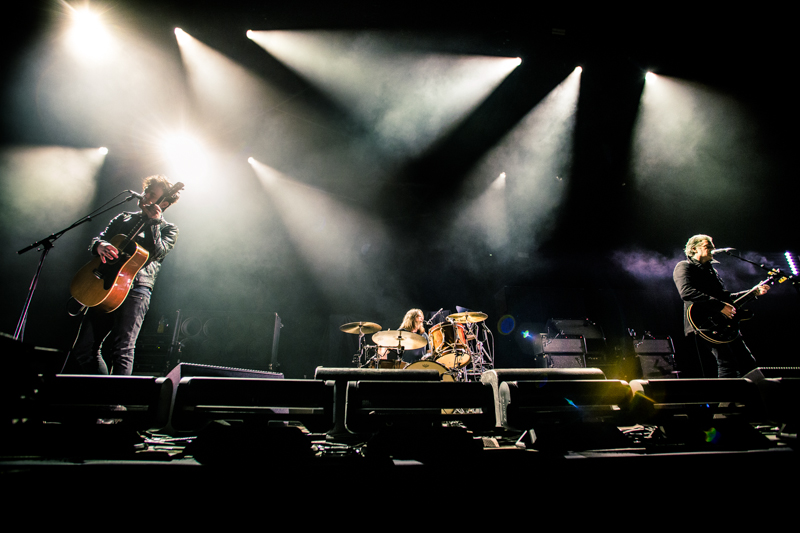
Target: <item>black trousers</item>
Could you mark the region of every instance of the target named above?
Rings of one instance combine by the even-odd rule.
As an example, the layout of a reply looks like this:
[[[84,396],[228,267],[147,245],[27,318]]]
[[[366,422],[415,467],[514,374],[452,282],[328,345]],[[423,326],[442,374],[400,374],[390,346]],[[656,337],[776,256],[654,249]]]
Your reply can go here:
[[[708,368],[708,361],[716,361],[716,377],[723,378],[730,378],[741,377],[757,366],[755,359],[741,336],[732,342],[723,344],[712,343],[693,333],[687,336],[688,345],[695,349],[699,363],[702,367],[702,377],[714,377],[714,371]]]
[[[150,290],[138,291],[132,290],[118,309],[110,313],[106,313],[93,308],[84,316],[77,339],[70,353],[81,367],[81,371],[88,374],[109,374],[108,362],[111,364],[111,373],[115,375],[131,375],[133,367],[135,344],[150,303]]]

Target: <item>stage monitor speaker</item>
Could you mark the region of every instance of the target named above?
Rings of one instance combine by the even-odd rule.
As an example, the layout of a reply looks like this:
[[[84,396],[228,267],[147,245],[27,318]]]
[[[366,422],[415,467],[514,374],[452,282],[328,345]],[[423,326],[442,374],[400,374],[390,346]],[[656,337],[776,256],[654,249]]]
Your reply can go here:
[[[602,328],[587,319],[555,319],[551,318],[546,322],[547,334],[551,337],[561,337],[580,336],[587,339],[605,339]]]
[[[584,356],[578,355],[559,355],[549,354],[545,356],[548,368],[558,369],[577,368],[585,368],[586,366]]]
[[[495,369],[484,372],[481,377],[481,382],[492,387],[495,403],[496,426],[501,428],[502,424],[501,402],[499,392],[500,385],[506,381],[525,381],[574,380],[602,380],[607,378],[601,369],[595,368],[542,368],[524,369]]]
[[[800,424],[800,367],[759,367],[746,374],[745,378],[755,383],[763,400],[769,419],[783,426],[783,433],[797,433],[797,429]]]
[[[642,370],[642,379],[678,379],[676,368],[673,354],[649,354],[647,355],[638,355],[638,359]]]
[[[626,447],[629,443],[617,426],[630,424],[627,408],[632,396],[631,390],[626,382],[617,380],[538,381],[506,381],[500,385],[500,396],[503,426],[511,429],[526,430],[531,434],[533,443],[537,449],[581,449]]]
[[[478,382],[415,381],[360,381],[348,383],[347,408],[345,422],[348,429],[354,433],[379,431],[387,428],[407,430],[438,427],[447,420],[457,420],[471,429],[487,429],[494,426],[494,414],[493,395],[491,387]]]
[[[315,379],[328,381],[334,383],[335,405],[335,427],[327,433],[330,441],[345,442],[352,440],[358,440],[345,427],[345,411],[348,383],[358,381],[375,381],[379,380],[392,381],[441,381],[442,377],[436,369],[415,369],[409,370],[352,368],[346,367],[324,367],[320,366],[315,369]]]
[[[659,354],[674,354],[675,352],[671,337],[668,336],[664,338],[657,338],[641,339],[639,340],[633,339],[634,349],[637,354],[644,354],[648,355]]]
[[[167,425],[173,389],[173,382],[166,378],[135,376],[123,376],[57,375],[45,379],[36,400],[39,406],[41,420],[48,422],[77,423],[96,424],[98,419],[117,419],[122,424],[129,425],[136,429],[161,429]]]
[[[264,423],[274,420],[284,421],[288,420],[299,421],[313,431],[326,431],[333,426],[333,388],[324,382],[317,380],[256,379],[212,377],[184,377],[178,385],[172,417],[172,426],[178,429],[191,431],[201,429],[210,422],[219,420]]]
[[[543,355],[545,362],[546,368],[586,368],[586,348],[585,339],[581,338],[557,339],[550,338],[545,334],[539,334],[535,342],[534,350],[537,355]]]
[[[753,381],[742,378],[716,378],[714,379],[689,379],[675,380],[667,379],[633,380],[629,382],[637,401],[637,414],[640,418],[639,423],[656,423],[677,418],[697,416],[703,418],[708,418],[716,414],[728,416],[736,416],[756,422],[763,413],[763,405]]]

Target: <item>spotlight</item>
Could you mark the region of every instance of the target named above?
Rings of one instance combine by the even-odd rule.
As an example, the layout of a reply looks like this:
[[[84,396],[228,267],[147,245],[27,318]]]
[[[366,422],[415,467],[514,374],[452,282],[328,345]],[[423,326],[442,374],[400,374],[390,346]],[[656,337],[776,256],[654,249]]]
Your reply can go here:
[[[254,36],[254,32],[252,30],[248,30],[246,33],[247,38],[252,40]]]
[[[656,74],[652,72],[648,71],[645,75],[645,80],[649,82],[652,81],[654,81],[656,77]]]
[[[98,150],[98,152],[102,155],[106,155],[108,152],[108,148],[106,147],[100,147]]]
[[[255,163],[255,159],[252,157],[248,157],[247,162],[252,165],[253,164]]]
[[[184,31],[180,28],[176,27],[174,31],[177,40],[180,45],[186,45],[190,40],[190,36]]]
[[[506,172],[501,172],[497,178],[493,182],[490,186],[491,189],[501,189],[505,188],[506,184]]]
[[[576,72],[578,73],[582,73],[582,68],[581,66],[577,66],[575,69]]]
[[[113,49],[113,42],[101,19],[100,15],[86,8],[71,11],[72,24],[67,36],[69,45],[75,55],[82,61],[97,62],[107,58]]]

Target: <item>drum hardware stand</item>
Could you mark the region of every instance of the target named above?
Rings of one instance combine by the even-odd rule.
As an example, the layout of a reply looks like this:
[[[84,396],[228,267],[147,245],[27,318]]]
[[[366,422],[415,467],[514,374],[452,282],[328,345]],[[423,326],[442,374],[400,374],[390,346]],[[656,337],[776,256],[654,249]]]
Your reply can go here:
[[[358,344],[359,348],[358,353],[353,356],[353,362],[360,368],[369,364],[371,359],[365,362],[363,366],[361,364],[362,357],[367,360],[368,355],[368,351],[372,346],[364,344],[364,337],[368,334],[373,334],[382,330],[382,328],[379,324],[371,322],[350,322],[339,327],[340,331],[346,333],[359,335]]]
[[[357,364],[358,368],[367,368],[371,363],[376,362],[378,358],[377,349],[378,347],[374,345],[368,345],[364,344],[360,349],[358,353],[354,355],[354,362]],[[372,348],[376,348],[375,356],[369,357],[369,352]],[[362,359],[365,363],[361,364]]]
[[[465,369],[465,378],[468,382],[470,376],[476,376],[478,381],[483,373],[488,370],[492,370],[494,366],[492,354],[487,349],[488,340],[487,329],[484,329],[484,339],[480,341],[479,332],[475,332],[474,336],[475,340],[475,350],[472,354],[472,364],[469,372]]]

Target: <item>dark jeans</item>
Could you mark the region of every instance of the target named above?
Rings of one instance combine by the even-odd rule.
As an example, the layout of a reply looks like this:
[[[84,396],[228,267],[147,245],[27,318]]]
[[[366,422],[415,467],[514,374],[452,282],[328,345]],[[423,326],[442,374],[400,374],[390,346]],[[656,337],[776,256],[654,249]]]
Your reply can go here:
[[[694,334],[688,336],[689,343],[695,345],[698,353],[698,358],[702,360],[707,359],[709,354],[713,355],[717,363],[717,377],[722,378],[732,378],[741,377],[751,370],[756,367],[756,361],[749,349],[741,337],[730,343],[720,344],[711,343]],[[711,377],[707,371],[705,377]]]
[[[83,319],[78,336],[70,354],[80,365],[82,372],[89,374],[109,374],[107,360],[111,365],[111,374],[116,375],[131,375],[133,366],[135,344],[150,303],[150,290],[131,290],[121,307],[110,313],[105,313],[94,308],[90,309]]]

